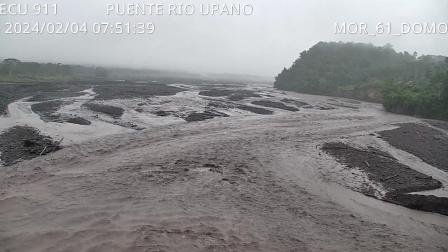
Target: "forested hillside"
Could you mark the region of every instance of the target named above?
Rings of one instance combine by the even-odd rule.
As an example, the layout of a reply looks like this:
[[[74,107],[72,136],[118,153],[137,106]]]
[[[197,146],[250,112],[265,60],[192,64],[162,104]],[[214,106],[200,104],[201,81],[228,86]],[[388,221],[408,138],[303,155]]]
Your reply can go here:
[[[389,45],[382,47],[377,47],[370,44],[333,42],[320,42],[308,50],[301,53],[299,57],[289,69],[284,69],[276,78],[275,87],[284,90],[315,94],[319,94],[354,98],[368,101],[383,102],[386,109],[390,111],[433,118],[448,119],[448,62],[446,58],[441,56],[423,56],[417,57],[417,53],[397,52]]]
[[[70,65],[50,63],[25,62],[12,58],[8,58],[0,62],[0,81],[27,81],[31,80],[48,81],[55,81],[74,80],[86,78],[105,77],[107,73],[106,69],[97,67],[88,67],[76,65]]]

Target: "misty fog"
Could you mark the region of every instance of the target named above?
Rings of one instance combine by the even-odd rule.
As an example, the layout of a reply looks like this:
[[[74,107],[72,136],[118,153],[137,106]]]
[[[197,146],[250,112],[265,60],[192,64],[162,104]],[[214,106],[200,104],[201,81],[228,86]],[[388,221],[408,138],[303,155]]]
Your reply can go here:
[[[335,34],[335,22],[365,22],[372,26],[379,22],[390,22],[398,27],[402,22],[448,22],[448,2],[441,0],[360,1],[354,0],[332,1],[298,0],[286,0],[216,1],[215,3],[230,3],[251,4],[253,8],[253,15],[232,16],[203,16],[198,14],[190,16],[174,16],[160,15],[132,16],[106,15],[106,4],[111,2],[104,0],[91,1],[83,0],[72,1],[60,0],[58,15],[43,17],[0,15],[0,23],[11,22],[51,21],[58,22],[118,22],[154,22],[156,29],[154,34],[122,35],[101,35],[87,34],[65,35],[8,35],[0,32],[0,58],[12,57],[27,61],[56,62],[71,64],[81,64],[179,70],[202,73],[227,73],[250,74],[265,76],[275,76],[284,66],[288,67],[299,54],[319,41],[351,41],[372,43],[376,45],[392,44],[397,51],[405,50],[422,54],[448,55],[448,34],[414,35],[391,36],[343,35]],[[153,3],[191,3],[191,1],[155,1]],[[195,5],[212,3],[209,0],[194,1]],[[149,3],[144,1],[115,1],[119,3]],[[22,2],[35,3],[27,0]]]

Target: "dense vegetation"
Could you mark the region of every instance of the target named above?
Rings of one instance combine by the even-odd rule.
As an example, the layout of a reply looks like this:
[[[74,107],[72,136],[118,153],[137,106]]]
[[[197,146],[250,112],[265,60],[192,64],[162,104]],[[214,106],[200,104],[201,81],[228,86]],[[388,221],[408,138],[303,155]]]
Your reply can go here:
[[[354,98],[368,101],[383,102],[384,106],[388,111],[440,119],[448,119],[448,61],[445,57],[437,56],[425,56],[417,57],[417,53],[397,52],[389,45],[382,47],[376,47],[370,44],[333,42],[328,43],[320,42],[307,51],[302,52],[298,58],[289,69],[284,69],[276,78],[275,87],[284,90],[315,94],[320,94]]]
[[[48,63],[27,62],[23,62],[17,59],[10,58],[3,60],[0,64],[0,81],[14,81],[41,80],[47,81],[70,80],[88,78],[106,77],[107,73],[106,69],[102,68],[60,64]]]
[[[388,82],[384,85],[383,90],[384,95],[383,104],[388,111],[413,115],[419,115],[425,117],[448,120],[448,73],[444,74],[440,74],[433,76],[431,82],[418,84],[412,83],[400,83]]]
[[[86,66],[49,63],[27,62],[12,58],[10,58],[0,61],[0,82],[33,82],[37,81],[48,82],[72,81],[111,80],[162,80],[195,79],[199,76],[191,74],[178,72],[146,69],[135,69],[112,67],[105,68],[105,67]]]
[[[247,75],[219,74],[205,74],[207,75],[186,72],[169,70],[147,69],[146,68],[138,69],[115,67],[103,67],[47,63],[27,62],[12,58],[0,60],[0,82],[10,82],[8,83],[18,82],[35,83],[36,81],[45,82],[78,81],[107,80],[148,81],[194,83],[217,83],[221,84],[226,83],[232,84],[233,83],[260,82],[264,83],[271,82],[271,78],[257,76]]]

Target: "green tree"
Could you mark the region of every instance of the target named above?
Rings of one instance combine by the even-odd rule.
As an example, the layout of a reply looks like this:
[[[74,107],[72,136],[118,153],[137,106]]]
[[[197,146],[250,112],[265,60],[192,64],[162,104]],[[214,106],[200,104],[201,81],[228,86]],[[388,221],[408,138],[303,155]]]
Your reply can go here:
[[[284,68],[275,80],[275,87],[279,89],[295,91],[306,93],[347,97],[369,101],[382,102],[387,111],[435,118],[448,119],[448,59],[440,56],[425,55],[419,56],[415,51],[412,55],[408,52],[397,53],[390,44],[381,47],[377,47],[370,44],[354,43],[319,42],[308,50],[301,52],[299,58],[295,60],[290,68]]]
[[[16,68],[21,62],[20,60],[12,58],[8,58],[8,59],[3,60],[3,64],[5,68],[8,73],[9,76],[11,76]]]

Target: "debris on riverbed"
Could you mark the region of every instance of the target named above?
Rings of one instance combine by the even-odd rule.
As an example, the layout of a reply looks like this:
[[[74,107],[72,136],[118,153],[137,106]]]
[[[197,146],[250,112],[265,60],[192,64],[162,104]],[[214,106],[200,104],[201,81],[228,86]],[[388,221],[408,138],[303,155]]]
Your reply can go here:
[[[60,100],[51,100],[53,101],[48,101],[32,104],[31,107],[32,111],[39,115],[41,119],[46,122],[67,123],[82,125],[91,125],[90,121],[81,117],[65,114],[61,114],[56,112],[64,105],[68,105],[70,102],[64,102]]]
[[[225,89],[209,89],[211,90],[207,90],[199,92],[199,95],[203,96],[214,97],[227,97],[229,100],[234,101],[239,101],[243,100],[247,98],[256,97],[262,97],[254,91],[250,90],[245,90],[239,89],[235,90]]]
[[[28,160],[60,150],[62,140],[56,141],[49,137],[41,134],[37,129],[27,126],[15,126],[8,129],[1,134],[0,135],[0,159],[3,165],[8,166],[24,160]]]
[[[91,122],[88,120],[81,117],[71,117],[65,120],[65,121],[69,123],[81,125],[86,125],[84,126],[91,125]]]
[[[227,114],[212,110],[206,110],[208,111],[200,112],[194,112],[189,114],[185,119],[188,122],[202,121],[210,119],[217,117],[230,117]]]
[[[411,123],[401,124],[399,128],[391,130],[379,132],[381,138],[397,148],[403,150],[416,156],[425,162],[446,172],[448,172],[448,135],[441,131],[421,124]]]
[[[427,119],[429,120],[424,120],[424,121],[432,126],[437,128],[440,129],[447,131],[448,131],[448,123],[447,121],[431,120]]]
[[[430,212],[434,212],[439,213],[444,215],[448,215],[448,198],[434,196],[432,195],[405,194],[401,193],[389,193],[385,199],[386,201],[407,207],[413,209],[425,211]]]
[[[285,98],[281,100],[282,102],[287,103],[293,104],[297,106],[298,107],[309,106],[309,104],[308,103],[293,99],[287,98]]]
[[[248,111],[257,114],[266,115],[270,115],[274,113],[273,111],[262,108],[252,106],[244,105],[238,105],[237,107],[238,109]]]
[[[213,101],[208,104],[208,107],[216,108],[221,109],[238,109],[251,112],[256,114],[267,115],[271,115],[274,113],[273,111],[258,107],[246,105],[244,104],[239,104],[231,102]]]
[[[124,113],[124,109],[119,107],[108,105],[101,104],[97,103],[87,103],[83,104],[83,106],[92,111],[108,115],[115,119],[119,119],[123,114]]]
[[[42,120],[46,122],[58,121],[59,117],[59,116],[55,114],[62,106],[64,103],[60,100],[54,100],[52,101],[48,101],[32,104],[31,107],[32,111],[39,115]]]
[[[170,116],[175,114],[175,112],[173,111],[167,111],[159,110],[161,111],[156,111],[152,113],[154,114],[161,117],[165,117]]]
[[[184,89],[164,84],[156,84],[154,83],[150,85],[144,84],[139,84],[132,82],[109,82],[107,83],[102,83],[94,87],[94,91],[99,95],[94,98],[97,100],[127,99],[130,99],[138,97],[143,98],[147,98],[155,96],[171,96],[176,94],[176,93],[184,91]]]
[[[50,82],[20,83],[2,83],[0,86],[0,115],[6,114],[8,109],[8,105],[14,101],[28,97],[32,97],[27,100],[29,102],[38,102],[51,100],[58,99],[66,97],[75,97],[81,95],[81,91],[86,89],[90,87],[91,83],[85,83],[79,82],[73,81],[75,82]]]
[[[256,101],[252,102],[252,104],[260,106],[275,108],[290,111],[299,111],[299,109],[295,107],[285,105],[284,103],[272,101],[266,100],[258,100],[260,101]]]
[[[424,195],[414,196],[409,196],[408,193],[437,189],[442,188],[442,183],[436,180],[431,177],[416,171],[401,163],[389,154],[380,150],[370,147],[364,149],[356,148],[344,143],[338,142],[325,143],[321,150],[335,157],[337,161],[345,165],[351,169],[359,169],[366,173],[369,179],[374,182],[381,185],[387,191],[378,198],[379,194],[367,191],[360,191],[361,193],[387,201],[425,211],[429,211],[444,214],[448,213],[446,198],[440,198],[436,197],[428,198]],[[431,202],[431,204],[421,204],[417,202]]]

